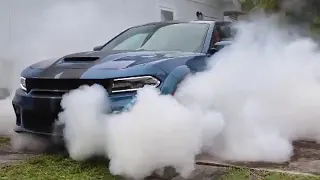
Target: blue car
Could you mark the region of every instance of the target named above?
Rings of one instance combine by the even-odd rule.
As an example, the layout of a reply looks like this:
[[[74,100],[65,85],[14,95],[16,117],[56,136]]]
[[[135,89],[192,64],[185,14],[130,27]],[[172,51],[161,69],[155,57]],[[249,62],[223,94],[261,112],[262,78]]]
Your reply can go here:
[[[87,85],[100,84],[107,90],[111,101],[111,108],[113,112],[121,112],[133,101],[138,89],[146,85],[149,85],[160,89],[161,93],[166,94],[174,94],[177,87],[187,74],[201,71],[205,69],[206,65],[206,60],[231,41],[224,41],[232,37],[230,22],[218,21],[199,21],[183,22],[171,21],[169,22],[158,22],[132,27],[121,33],[102,46],[95,47],[93,51],[76,53],[67,55],[58,59],[42,61],[31,65],[22,71],[20,79],[20,88],[16,90],[12,103],[16,118],[16,127],[14,131],[18,133],[29,133],[37,135],[53,136],[54,122],[57,118],[58,114],[62,111],[60,104],[63,95],[71,90],[75,89],[82,85]]]

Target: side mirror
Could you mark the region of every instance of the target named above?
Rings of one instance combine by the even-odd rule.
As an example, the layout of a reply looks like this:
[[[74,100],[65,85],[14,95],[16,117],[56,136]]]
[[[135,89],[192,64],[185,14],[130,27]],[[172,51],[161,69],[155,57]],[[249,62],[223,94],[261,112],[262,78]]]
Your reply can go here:
[[[103,46],[97,46],[93,48],[93,51],[98,51],[102,50]]]
[[[208,54],[212,55],[213,54],[219,51],[214,47],[213,47],[209,49]]]
[[[219,51],[225,47],[226,46],[230,45],[232,42],[230,41],[222,41],[215,43],[212,48],[209,49],[209,54],[213,54]]]

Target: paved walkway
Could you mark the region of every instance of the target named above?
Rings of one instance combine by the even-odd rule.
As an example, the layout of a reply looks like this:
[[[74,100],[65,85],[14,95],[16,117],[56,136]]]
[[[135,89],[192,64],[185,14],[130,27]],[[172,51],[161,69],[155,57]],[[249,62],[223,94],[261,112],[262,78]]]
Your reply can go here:
[[[28,154],[15,152],[11,150],[11,146],[10,143],[5,143],[7,144],[0,144],[0,167],[2,167],[6,165],[17,163],[22,161],[26,159],[27,158],[35,156],[32,154]]]
[[[273,170],[286,171],[304,173],[308,173],[320,175],[320,145],[312,142],[304,141],[294,142],[294,156],[292,157],[290,162],[285,163],[281,164],[267,163],[258,162],[252,163],[243,163],[225,162],[217,159],[217,158],[207,155],[201,155],[197,157],[199,164],[216,165],[216,164],[224,166],[224,165],[229,166],[233,166],[237,167],[242,166],[249,167],[249,168]]]

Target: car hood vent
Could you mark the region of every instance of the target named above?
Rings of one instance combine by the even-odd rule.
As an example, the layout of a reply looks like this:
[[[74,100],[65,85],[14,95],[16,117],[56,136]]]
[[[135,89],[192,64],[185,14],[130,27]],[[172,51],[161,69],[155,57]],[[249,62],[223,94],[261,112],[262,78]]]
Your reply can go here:
[[[66,57],[65,59],[64,57],[64,62],[90,62],[95,61],[99,59],[99,57]]]

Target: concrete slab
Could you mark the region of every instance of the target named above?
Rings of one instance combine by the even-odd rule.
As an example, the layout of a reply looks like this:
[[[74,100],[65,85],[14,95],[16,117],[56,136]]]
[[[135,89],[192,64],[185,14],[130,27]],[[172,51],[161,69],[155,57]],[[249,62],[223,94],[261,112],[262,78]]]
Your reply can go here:
[[[255,162],[233,162],[223,161],[216,157],[210,155],[204,154],[197,156],[196,160],[198,165],[207,165],[223,167],[230,167],[228,166],[237,167],[246,167],[254,169],[259,169],[273,171],[285,171],[288,173],[297,173],[302,174],[300,173],[320,175],[320,145],[313,142],[304,141],[294,142],[294,154],[289,162],[284,163],[280,164],[275,163]]]

